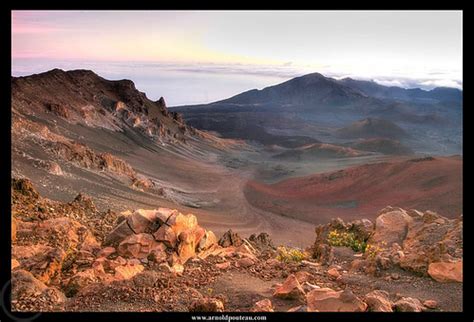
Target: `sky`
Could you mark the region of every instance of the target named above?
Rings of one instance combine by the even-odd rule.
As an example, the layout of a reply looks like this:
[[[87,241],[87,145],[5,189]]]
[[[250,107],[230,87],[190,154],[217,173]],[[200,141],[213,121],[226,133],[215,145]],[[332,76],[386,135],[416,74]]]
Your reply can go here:
[[[462,88],[462,11],[12,11],[12,76],[21,76],[46,71],[53,68],[71,69],[84,68],[90,69],[109,79],[132,79],[138,88],[154,100],[163,95],[169,105],[204,103],[225,98],[253,88],[261,88],[315,71],[334,78],[350,77],[373,80],[381,84],[429,89],[439,86]]]

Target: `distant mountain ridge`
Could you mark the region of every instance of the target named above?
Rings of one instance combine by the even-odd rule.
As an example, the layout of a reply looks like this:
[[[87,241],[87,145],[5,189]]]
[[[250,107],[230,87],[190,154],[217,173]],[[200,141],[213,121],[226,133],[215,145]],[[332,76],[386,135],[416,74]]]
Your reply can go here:
[[[462,154],[462,143],[463,93],[460,89],[438,87],[428,91],[419,88],[411,89],[384,86],[372,81],[356,80],[349,78],[337,80],[318,73],[311,73],[266,88],[249,90],[226,99],[207,104],[171,107],[171,110],[182,113],[187,122],[194,127],[205,130],[214,131],[225,137],[252,140],[265,145],[278,144],[279,136],[290,142],[292,147],[302,146],[312,141],[333,144],[348,143],[340,140],[383,137],[399,140],[411,140],[400,144],[416,152],[442,154]],[[380,120],[377,127],[365,127],[365,135],[352,137],[347,135],[341,137],[339,129],[350,127],[353,123],[365,119]],[[381,135],[386,124],[388,132],[398,127],[398,135]],[[304,138],[305,142],[300,144],[288,139],[292,136]],[[407,135],[399,135],[403,130]]]

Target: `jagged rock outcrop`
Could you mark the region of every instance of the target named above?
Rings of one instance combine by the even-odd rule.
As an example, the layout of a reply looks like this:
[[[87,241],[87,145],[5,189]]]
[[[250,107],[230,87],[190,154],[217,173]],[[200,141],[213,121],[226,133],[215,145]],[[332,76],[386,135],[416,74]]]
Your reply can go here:
[[[437,281],[462,281],[462,256],[463,252],[462,235],[462,217],[455,219],[449,219],[433,212],[427,211],[423,213],[415,210],[406,210],[399,208],[387,207],[380,211],[374,225],[368,220],[359,220],[349,223],[345,223],[339,219],[335,219],[328,224],[316,226],[316,240],[312,248],[313,256],[324,264],[330,264],[334,256],[333,251],[334,246],[329,237],[330,232],[335,232],[343,238],[349,239],[347,243],[356,247],[366,245],[367,249],[363,258],[355,259],[352,264],[352,270],[360,270],[371,273],[387,269],[394,265],[419,274],[432,276]]]

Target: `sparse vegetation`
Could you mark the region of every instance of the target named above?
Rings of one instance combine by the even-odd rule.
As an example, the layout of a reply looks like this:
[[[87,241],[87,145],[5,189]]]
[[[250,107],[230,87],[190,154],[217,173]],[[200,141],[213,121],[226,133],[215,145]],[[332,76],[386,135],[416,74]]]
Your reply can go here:
[[[296,248],[292,248],[281,246],[280,245],[277,249],[278,254],[277,259],[281,261],[286,263],[291,262],[301,262],[301,261],[309,258],[309,254]]]
[[[336,230],[329,231],[328,238],[327,238],[329,245],[334,246],[338,246],[349,247],[353,250],[357,252],[366,252],[367,243],[365,241],[357,239],[354,233]]]

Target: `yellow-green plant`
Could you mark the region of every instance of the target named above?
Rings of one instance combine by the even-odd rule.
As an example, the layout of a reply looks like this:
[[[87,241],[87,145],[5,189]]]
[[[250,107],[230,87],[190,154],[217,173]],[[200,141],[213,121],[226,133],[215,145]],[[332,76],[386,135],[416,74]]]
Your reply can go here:
[[[337,230],[333,230],[329,232],[327,239],[329,245],[334,246],[340,246],[349,247],[357,252],[365,252],[367,245],[365,241],[357,239],[353,232],[349,232]]]
[[[288,248],[283,246],[279,246],[277,249],[278,254],[277,259],[283,262],[300,262],[306,259],[310,256],[307,253],[295,248]]]
[[[367,244],[365,252],[367,256],[368,259],[373,259],[384,250],[383,246],[387,243],[383,242],[381,243],[382,247],[378,246],[380,245]]]

